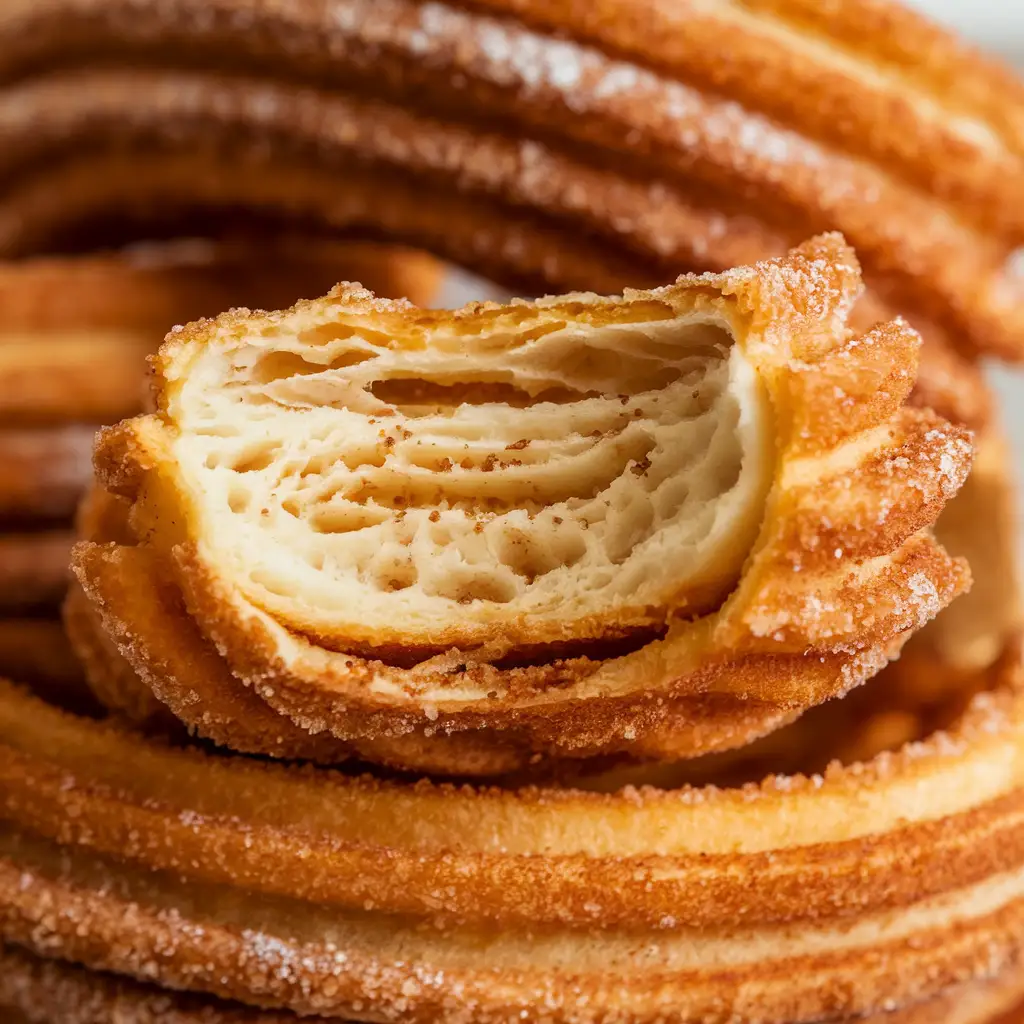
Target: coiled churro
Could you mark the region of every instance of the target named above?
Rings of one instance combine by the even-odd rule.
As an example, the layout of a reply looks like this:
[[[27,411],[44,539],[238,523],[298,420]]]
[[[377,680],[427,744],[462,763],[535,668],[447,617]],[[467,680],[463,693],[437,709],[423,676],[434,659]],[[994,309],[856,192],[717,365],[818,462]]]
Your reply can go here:
[[[626,787],[610,795],[563,788],[492,789],[396,781],[209,755],[156,743],[112,725],[74,717],[6,685],[0,691],[0,795],[6,827],[0,864],[0,936],[36,951],[163,984],[301,1012],[401,1020],[500,1019],[542,1004],[552,1020],[728,1019],[791,1022],[843,1016],[909,1004],[960,982],[992,976],[1019,956],[1024,860],[1020,783],[1022,712],[1018,657],[1007,660],[993,690],[978,695],[947,730],[866,763],[830,766],[822,776],[775,776],[735,789]]]
[[[308,166],[372,167],[382,193],[400,198],[402,177],[441,191],[457,210],[464,198],[483,197],[505,210],[527,209],[562,238],[585,227],[602,248],[631,251],[633,273],[613,285],[640,284],[643,265],[659,280],[691,267],[726,266],[777,252],[816,230],[841,229],[862,255],[872,287],[907,313],[927,316],[977,346],[1015,355],[1024,319],[1019,275],[1022,88],[1012,75],[965,52],[940,31],[892,4],[858,3],[843,11],[812,11],[809,4],[686,4],[671,11],[652,3],[571,4],[552,9],[530,0],[493,0],[472,4],[386,0],[346,0],[327,9],[315,3],[275,3],[254,12],[236,0],[153,2],[20,1],[6,6],[0,28],[0,61],[9,82],[0,100],[8,178],[34,176],[41,157],[167,137],[180,151],[194,149],[201,136],[271,138],[277,151],[297,147]],[[228,52],[234,67],[264,76],[245,79],[171,68],[186,50],[192,65],[221,67]],[[96,68],[94,53],[154,70]],[[717,61],[710,39],[728,39],[732,60]],[[380,230],[388,217],[370,213],[362,222]],[[61,221],[76,216],[71,200]],[[502,236],[500,220],[485,229]]]
[[[161,989],[114,976],[95,973],[59,961],[43,960],[12,947],[0,951],[0,1005],[14,1024],[103,1024],[122,1019],[135,1024],[296,1024],[301,1019],[313,1024],[324,1024],[326,1017],[298,1017],[286,1011],[260,1010],[201,996]],[[1024,984],[1016,970],[995,981],[960,987],[937,999],[902,1010],[858,1018],[858,1024],[1012,1024],[1014,1017],[1003,1013],[1013,1009],[1024,990]]]

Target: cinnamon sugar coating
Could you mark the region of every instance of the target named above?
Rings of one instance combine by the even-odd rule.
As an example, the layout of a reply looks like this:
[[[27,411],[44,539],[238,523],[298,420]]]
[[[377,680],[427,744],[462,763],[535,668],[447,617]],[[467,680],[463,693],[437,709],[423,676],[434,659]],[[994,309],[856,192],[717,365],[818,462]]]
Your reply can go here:
[[[6,685],[0,694],[0,796],[9,827],[0,842],[0,936],[38,952],[157,983],[260,1005],[358,1019],[503,1020],[542,1001],[550,1020],[807,1021],[897,1008],[1010,967],[1018,955],[1024,839],[1019,826],[1020,662],[1010,658],[991,692],[982,692],[945,730],[860,764],[830,766],[822,776],[775,776],[738,788],[629,786],[607,795],[564,787],[491,788],[397,781],[199,753],[146,739],[115,725],[76,719]]]
[[[615,265],[614,250],[630,252],[632,272],[611,287],[666,279],[683,268],[723,268],[780,251],[816,230],[841,229],[862,255],[871,287],[905,313],[932,318],[967,346],[1016,354],[1023,321],[1017,252],[1022,242],[1022,87],[1013,74],[967,51],[935,27],[892,3],[863,2],[842,11],[800,3],[682,4],[612,0],[545,5],[533,0],[485,0],[473,4],[396,0],[345,0],[328,8],[308,0],[253,11],[237,0],[140,2],[97,0],[20,0],[6,6],[0,28],[0,65],[9,83],[0,99],[12,198],[42,158],[159,143],[172,158],[198,152],[209,138],[235,152],[257,138],[273,138],[278,152],[291,149],[308,169],[372,170],[379,193],[398,199],[411,182],[442,194],[444,203],[463,213],[482,200],[498,208],[497,220],[473,219],[497,240],[492,253],[514,246],[500,216],[528,210],[531,227],[567,239],[585,227],[607,268]],[[378,212],[387,202],[352,215],[355,224],[409,236],[417,226]],[[206,158],[197,155],[177,197],[185,206],[205,192]],[[56,227],[73,223],[81,211],[74,192],[50,191]],[[185,50],[198,68],[221,64],[225,51],[248,79],[173,68]],[[30,211],[22,206],[5,243],[9,250],[28,243]],[[144,176],[125,191],[127,209],[150,188]],[[445,251],[472,265],[472,247],[449,242]],[[97,53],[117,56],[118,70],[95,66]],[[274,190],[274,204],[289,205],[287,193]],[[731,60],[716,59],[726,38]]]
[[[171,335],[158,364],[158,415],[124,424],[106,434],[96,455],[102,481],[134,502],[130,525],[138,548],[83,544],[75,568],[106,629],[137,673],[194,728],[229,746],[266,752],[276,716],[319,738],[332,736],[369,758],[431,771],[503,773],[541,757],[582,757],[618,752],[675,759],[739,745],[872,675],[920,625],[963,587],[963,570],[923,531],[960,484],[969,452],[965,434],[930,414],[900,407],[911,386],[918,339],[898,321],[853,338],[842,325],[857,295],[858,275],[850,253],[833,238],[818,240],[786,258],[714,277],[683,279],[672,290],[627,294],[622,311],[674,303],[685,341],[686,317],[723,317],[745,357],[760,366],[773,409],[776,450],[767,510],[739,579],[722,608],[671,624],[664,639],[634,633],[634,651],[602,653],[601,645],[621,634],[612,616],[607,635],[580,633],[576,652],[567,653],[568,620],[555,645],[542,624],[534,628],[525,665],[506,667],[515,639],[496,657],[474,643],[461,653],[424,652],[418,636],[384,631],[317,641],[313,626],[296,628],[245,603],[221,564],[211,561],[183,479],[167,488],[183,465],[160,438],[178,414],[179,377],[193,360],[214,356],[251,336],[318,338],[348,337],[332,315],[383,333],[409,331],[495,331],[511,317],[519,330],[556,339],[544,323],[560,324],[575,299],[469,310],[449,316],[384,303],[351,290],[262,319],[236,313]],[[354,369],[282,378],[272,388],[341,387]],[[492,610],[475,596],[473,604],[449,607],[451,628],[478,630]],[[261,707],[257,735],[231,736],[239,699]],[[382,513],[372,498],[361,512],[388,529],[406,528],[414,507]],[[562,416],[573,406],[544,404],[520,412],[484,402],[489,416]],[[141,593],[153,572],[146,564],[159,566],[169,583],[162,611]],[[372,429],[411,437],[421,420],[387,427],[389,410]],[[274,462],[247,449],[230,464],[272,468]],[[625,472],[622,494],[643,494],[644,476]],[[443,515],[456,531],[463,515],[444,502],[425,529]],[[637,425],[626,394],[609,406]],[[488,464],[475,487],[491,486],[500,472]],[[223,703],[219,712],[195,700],[197,690]],[[587,316],[622,316],[613,303]],[[448,749],[478,749],[463,764]],[[580,515],[570,502],[554,523]],[[448,487],[455,476],[439,474],[433,486]]]

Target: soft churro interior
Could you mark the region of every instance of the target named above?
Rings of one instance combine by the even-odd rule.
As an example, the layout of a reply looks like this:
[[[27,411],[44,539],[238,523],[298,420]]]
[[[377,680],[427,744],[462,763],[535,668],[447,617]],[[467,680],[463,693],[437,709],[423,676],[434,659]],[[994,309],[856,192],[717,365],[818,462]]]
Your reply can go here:
[[[435,646],[600,637],[640,627],[661,627],[670,616],[697,614],[718,602],[734,585],[761,521],[772,462],[765,443],[770,429],[763,388],[734,340],[735,327],[716,313],[654,296],[618,303],[593,296],[476,312],[449,321],[421,311],[363,311],[342,295],[320,315],[300,310],[255,333],[225,329],[184,359],[167,412],[181,425],[172,445],[188,486],[203,497],[209,544],[230,564],[249,599],[329,644],[344,645],[400,624],[410,643]]]

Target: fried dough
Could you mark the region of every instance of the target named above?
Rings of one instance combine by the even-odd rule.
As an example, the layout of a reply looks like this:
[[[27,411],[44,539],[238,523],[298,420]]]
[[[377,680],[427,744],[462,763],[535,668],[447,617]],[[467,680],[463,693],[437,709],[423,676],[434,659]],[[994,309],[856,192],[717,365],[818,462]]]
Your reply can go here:
[[[304,293],[314,295],[342,279],[359,280],[387,295],[426,303],[431,300],[441,272],[437,262],[423,254],[367,242],[342,243],[285,235],[211,242],[192,239],[132,246],[120,252],[63,257],[41,257],[0,264],[0,356],[5,345],[39,333],[57,337],[82,332],[91,340],[100,335],[146,337],[150,346],[173,325],[217,313],[229,307],[247,305],[270,308],[288,304]]]
[[[76,719],[8,686],[0,687],[0,801],[6,821],[0,863],[0,936],[36,951],[173,987],[307,1013],[406,1020],[495,1020],[542,1003],[553,1021],[606,1019],[704,1021],[711,1017],[792,1023],[902,1007],[974,978],[991,977],[1018,957],[1024,886],[1019,748],[1024,736],[1018,659],[943,732],[866,763],[830,766],[823,776],[774,776],[743,788],[635,788],[599,795],[566,788],[499,789],[383,780],[168,747],[110,724]]]
[[[274,306],[291,302],[301,294],[315,295],[344,277],[375,282],[384,294],[430,302],[439,280],[440,264],[424,255],[361,242],[347,245],[279,239],[267,241],[257,252],[239,242],[149,245],[122,254],[0,262],[0,426],[24,426],[110,423],[143,409],[145,361],[171,326],[240,305]],[[66,464],[55,451],[56,469],[41,457],[33,472],[18,464],[17,476],[28,488]],[[84,487],[76,479],[61,514],[69,515]],[[25,448],[24,435],[2,432],[0,445]],[[79,475],[88,471],[88,459],[80,461]],[[3,510],[4,487],[0,485],[0,515]],[[4,463],[4,450],[0,447],[0,474]]]
[[[968,344],[1017,356],[1024,314],[1020,275],[1023,88],[1012,74],[965,52],[949,37],[895,5],[859,2],[849,14],[780,4],[755,10],[732,4],[578,3],[546,8],[534,0],[487,0],[483,8],[413,0],[346,0],[327,11],[314,3],[282,4],[254,13],[236,1],[21,0],[5,8],[0,30],[0,62],[10,76],[0,102],[8,180],[36,176],[40,166],[89,150],[170,145],[188,151],[210,136],[227,145],[270,138],[276,151],[293,148],[308,167],[369,166],[386,198],[362,221],[379,230],[397,178],[443,190],[457,209],[465,196],[487,195],[504,209],[525,208],[564,237],[584,229],[600,246],[630,251],[661,281],[695,265],[721,268],[751,259],[734,251],[738,240],[756,239],[757,256],[776,253],[817,230],[842,229],[863,256],[871,285],[904,312],[931,317]],[[233,77],[176,67],[185,51],[191,66],[218,64],[231,52]],[[898,47],[885,30],[901,25]],[[731,61],[716,59],[727,39]],[[199,163],[191,187],[203,189]],[[73,201],[57,218],[73,217]]]
[[[616,751],[676,758],[736,745],[872,675],[918,627],[964,587],[965,571],[922,532],[956,490],[968,467],[967,435],[929,413],[899,408],[911,386],[917,337],[898,321],[855,340],[841,326],[859,290],[855,258],[836,238],[825,238],[778,261],[613,302],[584,296],[441,315],[390,305],[344,289],[285,314],[252,320],[239,313],[171,335],[160,359],[160,413],[107,431],[96,454],[103,484],[130,497],[138,552],[82,545],[75,562],[85,590],[102,607],[117,599],[98,580],[149,557],[170,572],[201,635],[212,641],[248,692],[308,731],[354,742],[480,730],[507,730],[520,754],[585,757]],[[263,530],[248,550],[287,560],[275,529],[297,538],[308,515],[316,518],[299,569],[317,595],[290,608],[272,569],[233,563],[236,537]],[[151,677],[145,630],[132,630],[131,611],[106,625],[143,678]],[[262,425],[249,435],[247,404],[214,409],[224,373],[234,381],[224,395],[249,395]],[[233,532],[212,542],[213,514],[202,505],[192,472]],[[293,466],[275,432],[287,421],[302,440]],[[593,477],[586,467],[597,452],[616,463],[616,478]],[[710,428],[694,464],[685,455],[691,425]],[[335,416],[345,420],[350,450],[330,449]],[[399,467],[423,494],[394,490],[388,482]],[[690,495],[700,495],[700,530],[687,525]],[[473,423],[481,416],[499,427],[494,436]],[[358,623],[344,617],[343,604],[361,609]],[[496,386],[515,372],[514,395]],[[682,423],[680,441],[658,441]],[[677,419],[675,394],[692,411]],[[373,347],[397,335],[403,348]],[[586,594],[571,606],[558,595]],[[169,444],[172,422],[183,443]]]
[[[299,1020],[312,1024],[325,1024],[327,1017],[298,1017],[286,1011],[261,1010],[206,997],[167,990],[110,975],[93,972],[59,961],[42,959],[12,947],[0,950],[0,1006],[8,1015],[8,1024],[111,1024],[112,1020],[137,1024],[298,1024]],[[1016,1016],[1002,1016],[1024,993],[1024,979],[1013,969],[994,981],[959,987],[944,996],[904,1010],[859,1018],[857,1024],[1013,1024]]]

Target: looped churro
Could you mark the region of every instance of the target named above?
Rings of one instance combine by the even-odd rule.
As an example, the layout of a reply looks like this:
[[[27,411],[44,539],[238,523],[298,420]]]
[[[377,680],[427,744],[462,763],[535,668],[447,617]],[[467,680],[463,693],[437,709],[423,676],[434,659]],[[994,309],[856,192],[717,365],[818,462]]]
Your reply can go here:
[[[35,172],[40,157],[164,141],[182,153],[202,140],[273,139],[275,150],[296,149],[307,166],[371,166],[389,196],[413,182],[443,191],[456,210],[474,193],[506,211],[524,209],[564,238],[585,226],[598,246],[635,253],[634,272],[662,279],[694,266],[720,268],[753,258],[736,247],[755,244],[759,258],[818,230],[840,229],[862,254],[871,286],[905,312],[927,315],[977,347],[1017,354],[1024,315],[1018,253],[1022,240],[1022,89],[1012,74],[963,51],[953,40],[908,12],[864,0],[835,9],[799,3],[685,5],[670,9],[652,2],[545,5],[533,0],[487,0],[471,6],[422,0],[343,0],[329,7],[292,3],[254,12],[237,0],[20,0],[5,6],[0,25],[0,62],[8,83],[0,100],[8,179]],[[117,70],[92,66],[96,52],[142,68],[173,65],[186,50],[192,66],[218,63],[230,52],[233,66],[264,77],[232,78],[187,70]],[[363,212],[362,224],[379,230],[387,218],[374,207]],[[714,39],[729,39],[730,61],[717,60]],[[202,191],[200,162],[191,187]],[[634,275],[614,285],[646,283]]]
[[[261,1010],[191,993],[179,993],[109,975],[97,974],[63,962],[42,959],[12,947],[0,950],[0,1008],[14,1017],[4,1017],[12,1024],[52,1024],[57,1019],[63,1024],[106,1024],[114,1020],[125,1020],[135,1024],[300,1024],[326,1024],[326,1017],[299,1017],[286,1011]],[[1018,971],[1011,971],[1006,978],[959,987],[936,999],[900,1010],[858,1018],[857,1024],[1011,1024],[1015,1017],[1001,1015],[1014,1009],[1024,994],[1024,980]]]

